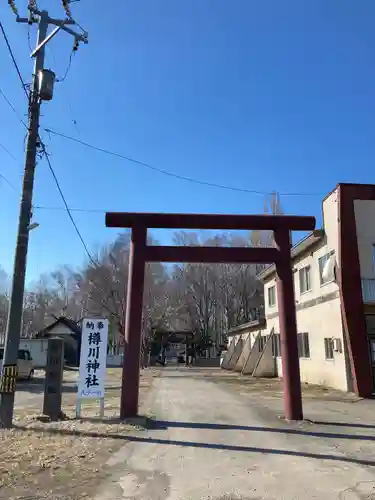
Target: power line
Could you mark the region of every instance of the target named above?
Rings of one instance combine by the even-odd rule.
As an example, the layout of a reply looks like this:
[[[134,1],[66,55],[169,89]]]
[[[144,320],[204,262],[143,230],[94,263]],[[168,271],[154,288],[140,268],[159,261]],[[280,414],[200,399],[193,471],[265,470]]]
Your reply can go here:
[[[57,80],[55,81],[59,83],[64,82],[68,75],[72,64],[73,54],[74,56],[75,52],[76,51],[72,50],[69,57],[69,60],[67,68],[63,76],[62,77],[57,79]]]
[[[21,84],[27,98],[29,98],[29,95],[26,88],[26,84],[25,84],[20,71],[19,67],[17,63],[12,49],[8,38],[3,25],[1,21],[0,22],[0,27],[9,52],[16,70],[19,78],[21,82]]]
[[[18,119],[21,123],[26,129],[28,128],[25,122],[21,117],[13,105],[10,101],[6,96],[2,90],[0,88],[0,93],[9,106],[17,117]]]
[[[83,208],[77,208],[71,207],[68,209],[72,212],[90,213],[95,214],[104,214],[108,212],[111,212],[112,210],[97,209]],[[34,205],[34,209],[53,211],[65,211],[66,209],[62,207],[47,206],[39,205]]]
[[[71,213],[71,211],[67,203],[66,199],[64,195],[57,177],[52,166],[48,153],[47,153],[44,145],[42,145],[43,152],[55,182],[61,198],[64,204],[67,213],[79,238],[88,257],[95,267],[98,265],[92,256],[90,252],[74,219]]]
[[[0,179],[4,180],[11,188],[17,192],[18,192],[17,188],[2,174],[0,172]]]
[[[0,144],[0,148],[2,148],[13,160],[18,161],[16,157],[1,143]]]
[[[80,137],[80,133],[77,121],[75,118],[69,97],[65,97],[69,109],[71,120],[72,122],[75,127],[78,134]],[[53,59],[55,66],[57,66],[57,60],[55,56],[55,54],[51,47],[49,47],[49,51]],[[64,81],[67,75],[67,71],[66,74],[64,78],[60,80],[57,81],[61,82]],[[69,63],[68,70],[70,69],[71,61],[70,59]],[[70,57],[72,57],[73,53],[73,52],[77,52],[73,50]]]
[[[86,147],[109,155],[123,159],[164,175],[188,182],[205,186],[226,190],[250,194],[263,195],[261,196],[273,194],[272,192],[253,190],[220,184],[201,180],[181,175],[156,167],[152,165],[118,153],[109,150],[98,146],[96,146],[81,140],[46,128],[45,130],[49,133],[66,139],[80,144]],[[292,192],[290,193],[278,193],[283,196],[322,196],[322,193]]]
[[[42,151],[46,159],[50,170],[55,181],[56,185],[65,207],[65,209],[82,244],[83,247],[90,261],[96,269],[101,265],[92,257],[92,256],[85,242],[71,213],[71,210],[68,205],[60,185],[57,177],[52,166],[48,153],[46,151],[44,144],[42,144]],[[108,282],[110,290],[109,295],[116,304],[116,294],[110,282]],[[111,313],[110,309],[102,303],[100,304],[107,309]],[[99,288],[102,293],[106,293],[100,286]],[[107,278],[105,277],[105,278],[107,282]]]

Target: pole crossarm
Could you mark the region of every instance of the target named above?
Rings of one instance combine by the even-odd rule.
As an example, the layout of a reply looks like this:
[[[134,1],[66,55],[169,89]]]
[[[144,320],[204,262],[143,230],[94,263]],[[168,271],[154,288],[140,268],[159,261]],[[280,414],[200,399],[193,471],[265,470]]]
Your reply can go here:
[[[280,258],[280,254],[279,250],[275,248],[257,247],[239,247],[235,248],[231,247],[211,247],[189,246],[182,247],[180,246],[147,246],[145,250],[145,262],[156,262],[179,263],[187,262],[194,263],[230,263],[237,264],[260,263],[268,264],[278,262]]]
[[[35,57],[40,50],[42,48],[56,35],[61,28],[61,26],[57,26],[38,46],[31,52],[30,57]]]
[[[311,231],[315,229],[316,219],[312,216],[261,215],[196,214],[184,214],[142,213],[115,212],[107,212],[105,220],[107,227],[126,228],[132,228],[136,226],[142,226],[148,228],[175,229],[197,229],[238,230],[273,230],[280,229],[300,231]]]
[[[77,23],[72,19],[58,19],[52,18],[47,15],[45,17],[47,25],[52,25],[56,26],[52,33],[43,40],[41,44],[35,49],[31,55],[33,58],[41,48],[52,39],[59,30],[63,30],[73,36],[77,42],[82,42],[86,44],[88,43],[88,33],[84,29],[82,34],[78,33],[70,28],[69,29],[68,25],[75,26]],[[39,23],[40,21],[33,16],[42,16],[42,12],[46,15],[46,11],[41,11],[35,8],[31,8],[29,9],[33,17],[31,19],[17,16],[16,21],[19,23],[25,23],[30,24]]]

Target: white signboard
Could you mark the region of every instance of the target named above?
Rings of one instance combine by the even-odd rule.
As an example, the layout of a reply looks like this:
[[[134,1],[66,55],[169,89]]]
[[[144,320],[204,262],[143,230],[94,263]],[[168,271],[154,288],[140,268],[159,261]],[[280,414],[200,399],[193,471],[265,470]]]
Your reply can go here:
[[[78,390],[77,398],[88,398],[103,399],[105,390],[106,361],[107,355],[108,327],[108,319],[88,318],[84,318],[82,328],[82,336],[79,377]]]

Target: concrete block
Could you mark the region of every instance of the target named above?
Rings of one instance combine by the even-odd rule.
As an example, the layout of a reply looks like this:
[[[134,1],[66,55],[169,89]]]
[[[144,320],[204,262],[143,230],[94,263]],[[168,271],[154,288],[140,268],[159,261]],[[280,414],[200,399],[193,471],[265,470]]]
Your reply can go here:
[[[272,329],[269,335],[263,350],[258,359],[255,367],[253,373],[253,377],[276,377],[277,371],[276,359],[273,355],[273,344],[274,330]]]
[[[260,342],[261,332],[259,332],[251,349],[242,369],[242,375],[252,375],[258,359],[261,353],[260,346]]]
[[[249,333],[245,341],[244,342],[242,351],[234,367],[234,371],[238,372],[242,372],[242,370],[249,356],[251,349],[251,333]]]
[[[228,364],[233,354],[235,347],[236,344],[235,339],[233,339],[230,344],[228,350],[224,353],[223,354],[221,364],[221,368],[224,369],[228,369]]]
[[[233,370],[241,354],[243,349],[244,343],[242,338],[239,338],[237,342],[232,355],[228,363],[228,370]]]

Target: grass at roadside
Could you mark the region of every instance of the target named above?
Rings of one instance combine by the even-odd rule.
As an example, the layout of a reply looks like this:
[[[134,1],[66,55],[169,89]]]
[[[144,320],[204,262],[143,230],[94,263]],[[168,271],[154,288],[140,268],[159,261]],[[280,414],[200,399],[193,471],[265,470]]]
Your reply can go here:
[[[242,375],[238,372],[207,368],[190,372],[189,376],[193,378],[204,378],[213,382],[224,384],[244,393],[248,393],[254,396],[259,395],[270,398],[281,399],[284,397],[283,381],[278,378],[259,378],[248,375]],[[350,393],[322,386],[301,382],[301,389],[304,400],[318,400],[344,402],[355,402],[361,399],[353,393]]]
[[[0,499],[40,499],[49,498],[80,499],[91,498],[96,485],[106,476],[105,464],[110,455],[126,442],[126,435],[135,428],[118,420],[118,412],[120,401],[120,370],[110,370],[108,374],[105,403],[105,419],[99,420],[99,402],[87,402],[82,405],[82,420],[75,419],[75,392],[68,392],[63,395],[63,409],[68,419],[57,422],[42,422],[36,418],[35,409],[25,408],[15,411],[15,427],[11,430],[0,430]],[[140,386],[140,404],[142,405],[154,379],[158,375],[157,371],[149,370],[142,372]]]

